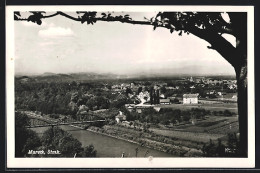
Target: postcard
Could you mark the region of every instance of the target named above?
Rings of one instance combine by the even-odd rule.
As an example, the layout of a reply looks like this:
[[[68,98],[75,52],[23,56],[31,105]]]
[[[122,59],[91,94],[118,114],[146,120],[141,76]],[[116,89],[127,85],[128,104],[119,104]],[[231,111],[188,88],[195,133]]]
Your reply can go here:
[[[7,168],[13,168],[251,168],[255,166],[254,58],[254,8],[249,6],[111,6],[6,6],[6,81],[7,95],[6,99],[7,109]]]

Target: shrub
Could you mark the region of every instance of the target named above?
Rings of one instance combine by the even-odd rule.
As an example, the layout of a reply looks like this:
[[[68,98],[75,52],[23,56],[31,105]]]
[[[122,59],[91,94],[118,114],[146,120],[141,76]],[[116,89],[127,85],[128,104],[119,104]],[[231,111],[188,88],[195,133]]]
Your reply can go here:
[[[232,116],[232,114],[229,110],[225,110],[223,114],[225,115],[223,116],[229,116],[227,117]]]

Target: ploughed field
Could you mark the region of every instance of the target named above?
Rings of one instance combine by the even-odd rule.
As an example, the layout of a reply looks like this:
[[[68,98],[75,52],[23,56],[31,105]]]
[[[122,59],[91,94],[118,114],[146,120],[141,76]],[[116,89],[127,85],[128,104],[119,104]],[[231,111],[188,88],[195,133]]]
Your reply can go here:
[[[169,128],[155,128],[151,127],[150,130],[159,135],[167,136],[179,139],[180,140],[190,141],[197,142],[209,142],[210,139],[215,140],[220,139],[218,138],[226,139],[227,134],[230,133],[238,133],[239,128],[238,123],[238,117],[236,116],[229,117],[217,116],[209,116],[204,120],[197,120],[197,121],[194,125],[190,123]]]
[[[181,125],[175,128],[175,131],[196,132],[200,132],[213,135],[216,134],[222,134],[227,135],[225,134],[231,133],[238,132],[238,117],[236,116],[229,117],[215,116],[210,116],[205,119],[207,120],[198,120],[195,124],[195,125],[190,124],[186,125]]]

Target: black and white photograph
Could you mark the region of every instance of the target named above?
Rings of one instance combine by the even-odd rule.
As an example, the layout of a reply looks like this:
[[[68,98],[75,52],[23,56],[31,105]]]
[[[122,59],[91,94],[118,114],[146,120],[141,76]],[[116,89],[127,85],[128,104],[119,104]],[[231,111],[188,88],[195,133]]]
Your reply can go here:
[[[75,7],[53,6],[26,6],[22,7],[10,6],[7,10],[7,78],[7,164],[16,167],[84,167],[237,167],[254,167],[255,134],[254,129],[254,51],[253,42],[254,30],[253,8],[249,6],[178,6],[79,6]],[[54,163],[52,157],[59,161]]]

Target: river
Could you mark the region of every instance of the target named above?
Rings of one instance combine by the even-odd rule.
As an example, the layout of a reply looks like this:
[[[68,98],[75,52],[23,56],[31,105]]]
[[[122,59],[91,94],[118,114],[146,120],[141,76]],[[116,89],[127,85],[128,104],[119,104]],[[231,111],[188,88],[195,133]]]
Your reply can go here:
[[[94,147],[97,151],[97,157],[121,157],[122,153],[124,152],[126,157],[136,157],[136,152],[135,150],[138,146],[138,157],[144,157],[146,152],[149,151],[149,152],[146,156],[146,157],[150,156],[157,157],[174,157],[173,155],[141,146],[137,144],[132,143],[122,140],[96,133],[85,130],[83,130],[73,127],[66,125],[62,125],[64,126],[60,126],[63,130],[67,131],[72,134],[74,138],[78,139],[82,144],[83,146],[87,146],[91,144],[93,144]],[[35,131],[39,134],[39,135],[43,133],[44,131],[48,129],[48,127],[40,127],[38,128],[30,128]]]

